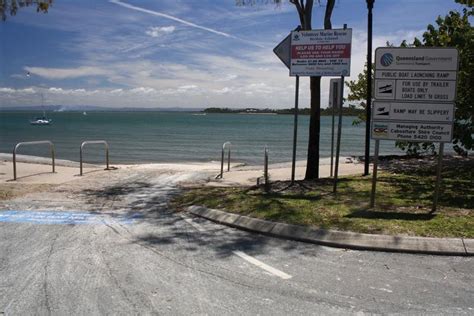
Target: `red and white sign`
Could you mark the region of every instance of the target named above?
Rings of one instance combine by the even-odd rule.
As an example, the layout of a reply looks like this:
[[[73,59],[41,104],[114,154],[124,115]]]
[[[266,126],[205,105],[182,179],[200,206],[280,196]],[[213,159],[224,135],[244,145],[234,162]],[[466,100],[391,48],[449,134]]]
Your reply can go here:
[[[295,31],[291,33],[291,53],[290,76],[350,76],[351,47],[352,29],[336,29],[334,30],[322,30],[300,31]]]

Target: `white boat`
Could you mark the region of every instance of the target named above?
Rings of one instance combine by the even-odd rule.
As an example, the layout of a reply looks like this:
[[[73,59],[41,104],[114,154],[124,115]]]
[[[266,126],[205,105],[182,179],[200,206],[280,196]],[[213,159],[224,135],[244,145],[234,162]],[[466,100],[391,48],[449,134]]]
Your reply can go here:
[[[46,116],[46,114],[44,108],[44,97],[42,93],[41,95],[43,111],[43,115],[42,117],[38,117],[32,120],[30,120],[30,124],[33,125],[49,125],[52,123],[52,119],[48,119]]]
[[[52,121],[52,119],[49,119],[44,116],[43,117],[35,118],[34,120],[30,120],[30,124],[33,125],[50,125]]]

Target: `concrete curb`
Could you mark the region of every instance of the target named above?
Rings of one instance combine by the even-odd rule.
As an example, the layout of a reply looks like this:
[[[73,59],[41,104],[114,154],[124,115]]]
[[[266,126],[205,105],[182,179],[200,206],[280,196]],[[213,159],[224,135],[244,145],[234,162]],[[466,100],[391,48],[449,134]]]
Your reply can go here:
[[[309,227],[279,223],[249,217],[225,212],[200,206],[193,205],[187,208],[188,212],[197,216],[222,224],[240,229],[281,238],[301,241],[335,247],[362,250],[427,254],[465,256],[474,256],[474,239],[452,238],[435,238],[381,235],[356,233],[331,230],[315,229]]]

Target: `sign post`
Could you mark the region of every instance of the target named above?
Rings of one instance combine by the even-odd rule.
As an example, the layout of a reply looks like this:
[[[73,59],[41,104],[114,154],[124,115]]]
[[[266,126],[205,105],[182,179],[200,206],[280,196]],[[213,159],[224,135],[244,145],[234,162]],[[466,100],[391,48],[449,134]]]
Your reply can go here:
[[[295,104],[294,123],[293,146],[292,165],[291,184],[293,184],[295,179],[296,157],[297,138],[298,122],[298,107],[299,85],[299,76],[296,76],[295,85]],[[290,34],[272,50],[285,65],[290,70],[291,58],[291,34]],[[294,31],[298,31],[302,28],[299,25]]]
[[[332,29],[301,31],[293,31],[291,34],[291,53],[290,76],[340,76],[341,83],[336,91],[340,93],[341,97],[337,105],[339,112],[339,121],[337,137],[335,169],[334,170],[334,185],[333,192],[336,192],[337,187],[338,167],[342,121],[342,101],[344,76],[350,76],[351,51],[352,37],[352,29],[348,29],[345,24],[343,29]],[[334,156],[332,152],[331,159]]]
[[[292,184],[294,183],[295,173],[297,127],[299,76],[341,76],[342,80],[346,76],[350,75],[352,29],[348,29],[345,24],[343,29],[315,30],[300,31],[299,27],[274,48],[274,52],[280,59],[290,69],[290,76],[296,76],[295,109],[295,118],[292,171]],[[343,89],[343,80],[340,88]]]
[[[336,153],[335,163],[334,178],[333,189],[333,193],[336,193],[337,189],[338,174],[339,168],[340,145],[341,140],[342,124],[342,119],[343,101],[343,97],[342,99],[344,86],[342,83],[344,82],[344,76],[341,76],[341,83],[339,89],[341,97],[340,99],[339,106],[338,128],[337,136]]]
[[[293,145],[292,166],[291,180],[291,184],[294,184],[295,179],[296,157],[297,135],[298,126],[298,122],[299,92],[299,76],[296,76],[295,89],[295,103],[294,124],[294,130]]]
[[[342,97],[340,94],[341,90],[338,88],[341,83],[340,79],[330,79],[329,100],[329,106],[331,109],[332,122],[331,127],[331,146],[330,169],[330,177],[333,177],[334,165],[334,141],[335,121],[335,111],[339,104]]]
[[[372,110],[371,121],[371,138],[376,140],[376,149],[374,165],[374,172],[370,205],[374,208],[375,200],[376,172],[379,140],[395,140],[415,142],[440,142],[436,185],[432,212],[436,211],[440,187],[442,158],[445,142],[452,142],[456,92],[456,85],[458,66],[458,51],[454,48],[401,48],[385,47],[376,49],[375,56],[375,99]]]

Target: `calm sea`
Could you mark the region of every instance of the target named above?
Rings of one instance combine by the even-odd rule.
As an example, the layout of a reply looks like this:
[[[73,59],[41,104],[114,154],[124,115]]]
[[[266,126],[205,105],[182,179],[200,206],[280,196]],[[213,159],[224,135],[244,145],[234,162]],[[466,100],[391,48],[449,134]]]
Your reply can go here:
[[[293,115],[265,115],[219,114],[196,115],[196,113],[170,112],[88,112],[86,116],[81,112],[59,112],[49,113],[48,117],[54,119],[51,126],[31,126],[28,121],[39,114],[24,112],[0,112],[0,152],[10,153],[17,142],[44,140],[51,140],[56,146],[57,158],[78,161],[80,142],[87,140],[106,140],[110,146],[110,156],[112,163],[171,162],[184,162],[195,161],[204,162],[220,160],[220,154],[223,142],[230,141],[233,145],[232,152],[236,160],[250,164],[262,164],[264,144],[269,147],[271,163],[286,162],[291,161],[292,149]],[[363,155],[364,143],[365,125],[353,126],[354,117],[343,117],[341,156]],[[297,160],[302,160],[306,158],[309,116],[299,116]],[[331,117],[321,117],[321,157],[330,157],[331,131]],[[92,162],[103,161],[103,153],[100,146],[92,145],[86,149],[85,160]],[[19,154],[40,155],[48,155],[47,149],[42,146],[24,147],[20,149]],[[400,154],[391,141],[381,142],[381,154]]]

